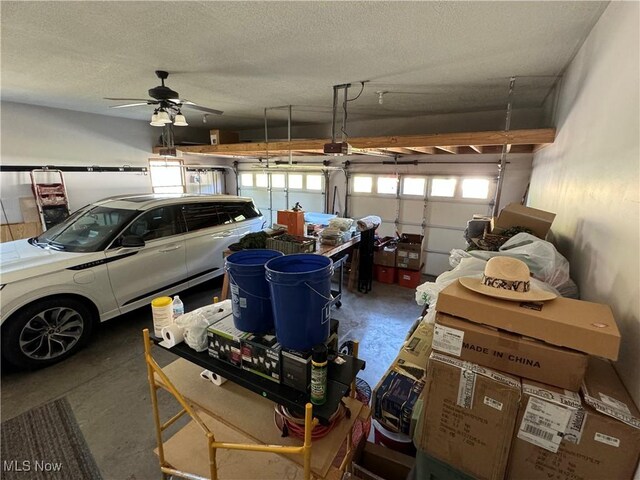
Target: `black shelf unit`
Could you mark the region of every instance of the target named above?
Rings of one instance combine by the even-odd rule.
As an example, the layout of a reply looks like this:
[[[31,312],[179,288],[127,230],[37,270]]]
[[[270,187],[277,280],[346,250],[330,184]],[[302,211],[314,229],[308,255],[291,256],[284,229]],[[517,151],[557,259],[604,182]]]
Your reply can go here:
[[[169,349],[160,344],[161,339],[151,335],[152,340],[159,347],[217,374],[255,393],[284,406],[293,411],[303,412],[305,406],[309,401],[309,394],[261,377],[250,372],[211,357],[207,352],[197,352],[183,342]],[[345,360],[344,364],[338,365],[334,362],[329,362],[327,389],[327,402],[321,406],[313,405],[313,415],[323,424],[327,424],[330,418],[337,409],[342,398],[348,394],[351,383],[359,371],[365,368],[365,361],[346,355],[339,355]]]

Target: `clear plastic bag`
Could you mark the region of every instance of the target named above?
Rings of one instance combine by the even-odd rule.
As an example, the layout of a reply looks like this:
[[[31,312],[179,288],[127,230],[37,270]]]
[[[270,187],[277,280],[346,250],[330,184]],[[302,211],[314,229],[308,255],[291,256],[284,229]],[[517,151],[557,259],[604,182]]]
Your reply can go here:
[[[460,249],[455,249],[450,252],[449,262],[452,267],[457,267],[464,258],[474,258],[486,261],[495,256],[507,256],[519,259],[527,264],[533,277],[552,286],[560,295],[567,297],[578,298],[578,292],[577,285],[570,279],[570,265],[566,258],[559,253],[553,244],[527,233],[519,233],[503,244],[498,251],[473,250],[468,252]]]
[[[207,329],[210,325],[231,314],[232,305],[230,299],[225,301],[210,305],[205,306],[188,313],[182,315],[176,318],[175,323],[179,326],[184,328],[184,341],[190,347],[199,352],[206,350],[208,346],[207,341]]]

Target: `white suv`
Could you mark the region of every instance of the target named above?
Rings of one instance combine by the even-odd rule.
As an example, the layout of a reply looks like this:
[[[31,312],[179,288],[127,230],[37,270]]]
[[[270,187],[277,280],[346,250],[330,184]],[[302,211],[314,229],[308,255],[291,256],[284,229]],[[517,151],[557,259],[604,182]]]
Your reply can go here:
[[[95,321],[103,321],[148,304],[154,297],[172,294],[223,274],[223,251],[247,233],[261,230],[264,225],[263,217],[250,198],[202,195],[147,195],[116,196],[81,208],[62,223],[51,228],[38,237],[0,244],[0,308],[2,328],[1,344],[3,359],[19,367],[35,367],[46,366],[69,356],[88,341]]]

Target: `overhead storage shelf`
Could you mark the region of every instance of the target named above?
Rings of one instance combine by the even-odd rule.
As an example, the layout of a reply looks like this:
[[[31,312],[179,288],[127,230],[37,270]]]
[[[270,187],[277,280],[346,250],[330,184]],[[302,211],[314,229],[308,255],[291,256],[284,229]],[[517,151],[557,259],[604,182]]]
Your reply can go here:
[[[366,137],[349,137],[348,142],[354,149],[353,154],[367,155],[386,154],[396,155],[471,154],[493,154],[501,152],[503,145],[507,145],[510,153],[530,153],[554,142],[556,130],[552,127],[543,129],[535,129],[433,134]],[[217,156],[248,157],[289,155],[289,151],[294,155],[324,155],[323,148],[331,139],[308,139],[302,140],[211,145],[176,146],[176,150],[186,153],[201,154]],[[162,147],[154,147],[154,153],[161,154]]]

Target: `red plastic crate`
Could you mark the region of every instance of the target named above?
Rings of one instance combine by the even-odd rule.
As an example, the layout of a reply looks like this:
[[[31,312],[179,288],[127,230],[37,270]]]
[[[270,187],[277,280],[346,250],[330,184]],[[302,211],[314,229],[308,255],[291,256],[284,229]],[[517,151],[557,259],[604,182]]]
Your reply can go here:
[[[405,269],[398,269],[398,284],[404,287],[411,288],[415,288],[421,284],[421,271],[417,271]]]
[[[397,269],[395,267],[391,267],[380,265],[374,265],[374,277],[376,281],[383,283],[390,284],[395,284],[396,280]]]

